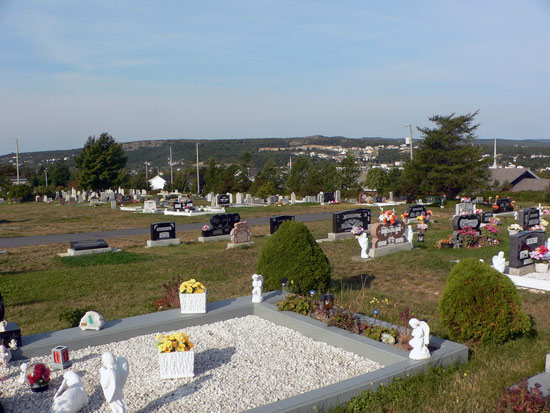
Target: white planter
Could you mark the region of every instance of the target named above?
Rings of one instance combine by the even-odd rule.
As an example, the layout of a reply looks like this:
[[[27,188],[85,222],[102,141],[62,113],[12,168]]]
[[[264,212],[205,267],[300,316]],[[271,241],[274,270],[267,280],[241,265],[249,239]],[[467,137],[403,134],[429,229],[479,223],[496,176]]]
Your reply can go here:
[[[206,289],[204,293],[179,294],[181,314],[200,313],[206,313]]]
[[[160,379],[185,378],[194,377],[194,350],[189,350],[191,351],[163,353],[159,353]]]
[[[549,264],[547,263],[535,263],[535,271],[537,272],[544,273],[548,272],[549,268]]]
[[[508,230],[509,236],[514,235],[519,233],[519,230]]]

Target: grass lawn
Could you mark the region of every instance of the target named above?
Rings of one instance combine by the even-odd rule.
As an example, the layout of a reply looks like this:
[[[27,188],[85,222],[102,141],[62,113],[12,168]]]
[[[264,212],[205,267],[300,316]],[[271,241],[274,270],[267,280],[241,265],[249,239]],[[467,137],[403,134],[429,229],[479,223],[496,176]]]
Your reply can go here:
[[[179,275],[188,278],[195,278],[207,285],[209,302],[251,294],[251,276],[254,272],[259,249],[267,241],[268,225],[252,227],[254,247],[247,249],[225,250],[225,243],[197,243],[198,231],[178,232],[183,244],[171,247],[144,249],[146,235],[109,240],[109,245],[122,248],[124,252],[105,255],[60,259],[55,254],[66,249],[68,245],[37,246],[8,249],[6,254],[0,255],[0,289],[6,303],[6,319],[19,323],[25,335],[68,327],[58,318],[61,308],[95,308],[108,320],[151,312],[153,301],[163,296],[162,284]],[[446,333],[439,321],[437,306],[453,261],[470,257],[483,259],[487,262],[502,249],[508,257],[508,238],[506,227],[512,218],[504,219],[499,238],[502,245],[471,250],[435,249],[435,242],[451,233],[451,217],[455,206],[433,210],[435,221],[430,227],[422,244],[415,243],[415,249],[365,262],[355,262],[350,259],[360,253],[356,239],[320,244],[331,262],[336,303],[370,315],[374,308],[379,309],[381,319],[396,322],[401,311],[408,306],[412,316],[427,319],[434,335],[445,337]],[[443,370],[437,369],[418,377],[401,380],[375,394],[335,410],[339,412],[380,411],[466,412],[493,411],[504,386],[508,386],[544,370],[544,356],[550,347],[550,321],[547,316],[550,310],[549,294],[520,290],[524,308],[533,317],[538,335],[526,337],[498,346],[471,347],[470,361],[465,365]],[[133,227],[144,226],[151,217],[129,214],[127,218],[117,211],[112,219],[113,223]],[[292,211],[284,207],[250,212],[269,215],[295,213],[321,212],[321,208],[300,206],[302,212]],[[306,223],[316,238],[325,238],[332,225],[329,220]],[[37,206],[31,204],[23,215],[28,218],[17,218],[12,210],[0,208],[4,220],[29,219],[40,221],[38,217],[30,217]],[[67,210],[97,211],[99,215],[87,221],[89,226],[102,216],[112,213],[109,209],[70,206]],[[63,207],[40,205],[48,220],[50,209]],[[237,210],[246,220],[249,209]],[[378,217],[378,207],[373,210],[373,221]],[[348,204],[341,209],[352,208]],[[57,231],[55,224],[51,230]]]

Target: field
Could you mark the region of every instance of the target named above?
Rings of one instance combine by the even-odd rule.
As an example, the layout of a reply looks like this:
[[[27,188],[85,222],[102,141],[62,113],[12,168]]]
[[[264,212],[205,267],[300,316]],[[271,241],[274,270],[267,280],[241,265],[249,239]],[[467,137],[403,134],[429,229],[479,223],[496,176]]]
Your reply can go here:
[[[108,320],[146,313],[153,311],[153,302],[165,295],[162,285],[176,276],[196,278],[207,285],[209,302],[251,294],[251,276],[255,271],[258,251],[267,240],[268,226],[252,226],[254,247],[248,249],[226,250],[225,243],[197,243],[198,231],[177,232],[183,243],[177,246],[144,249],[147,235],[110,239],[108,245],[124,249],[119,253],[73,258],[60,258],[55,255],[67,249],[66,244],[12,248],[0,255],[0,288],[6,304],[6,319],[18,322],[25,335],[69,327],[59,314],[63,309],[94,308]],[[505,228],[512,218],[505,219],[499,237],[502,245],[471,250],[435,249],[435,242],[451,233],[451,217],[455,207],[451,205],[444,209],[433,209],[435,222],[429,228],[424,243],[416,243],[413,250],[361,263],[352,261],[351,257],[359,255],[359,246],[355,240],[319,244],[331,261],[333,285],[337,303],[369,315],[377,308],[381,319],[397,323],[400,311],[407,307],[415,317],[427,319],[434,335],[445,337],[445,332],[439,321],[437,306],[454,260],[470,257],[484,259],[487,263],[500,249],[508,253],[508,237]],[[443,370],[435,370],[416,378],[405,380],[364,399],[347,411],[492,411],[503,388],[544,370],[544,356],[550,345],[549,294],[520,290],[524,308],[534,318],[537,334],[497,346],[472,347],[469,364]],[[3,236],[77,232],[104,229],[144,227],[159,220],[158,216],[123,213],[104,207],[95,208],[78,206],[58,207],[51,205],[22,204],[18,205],[0,205],[0,231]],[[242,208],[237,210],[243,219],[261,216],[323,212],[354,208],[350,205],[324,206],[299,205],[294,207]],[[316,238],[325,238],[331,227],[331,222],[326,220],[306,223]],[[378,208],[373,206],[373,221],[378,217]],[[191,222],[184,218],[177,218],[178,223]],[[202,216],[198,222],[206,222],[209,218]],[[396,209],[399,214],[405,210],[402,206]]]

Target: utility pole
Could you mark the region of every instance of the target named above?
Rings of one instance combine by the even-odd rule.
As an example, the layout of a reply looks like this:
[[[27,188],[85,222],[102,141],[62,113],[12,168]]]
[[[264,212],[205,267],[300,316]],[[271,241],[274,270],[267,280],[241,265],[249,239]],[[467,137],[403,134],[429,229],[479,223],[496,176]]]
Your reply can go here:
[[[197,197],[199,196],[200,192],[199,170],[199,156],[198,147],[199,143],[197,140],[196,145],[196,166],[197,184]]]
[[[147,162],[144,162],[146,175],[146,185],[148,186],[149,182],[148,184],[148,165],[150,164],[149,161],[145,161]]]
[[[172,159],[172,148],[170,145],[170,166],[171,182],[172,186],[173,184],[173,169],[172,164],[173,166]]]
[[[47,167],[45,170],[45,186],[48,187],[48,178]]]
[[[19,155],[18,144],[18,140],[16,140],[16,160],[17,178],[17,185],[21,184],[20,183],[19,166]]]
[[[413,159],[413,147],[412,130],[412,125],[410,124],[408,125],[409,129],[409,133],[410,149],[410,156],[411,162]]]

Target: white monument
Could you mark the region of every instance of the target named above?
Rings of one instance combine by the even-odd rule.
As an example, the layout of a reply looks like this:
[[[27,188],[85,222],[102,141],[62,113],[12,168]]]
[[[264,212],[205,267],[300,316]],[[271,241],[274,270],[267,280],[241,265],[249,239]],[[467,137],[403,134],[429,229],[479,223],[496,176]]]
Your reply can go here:
[[[252,286],[253,284],[252,297],[252,302],[255,303],[259,303],[263,301],[262,292],[263,280],[263,276],[258,274],[253,274],[252,279],[253,279]]]
[[[413,241],[413,233],[414,235],[411,225],[408,225],[407,228],[405,235],[407,242],[412,243]]]
[[[128,361],[123,357],[119,357],[116,359],[112,353],[107,352],[102,355],[103,367],[100,368],[100,380],[104,395],[111,408],[113,413],[127,413],[128,409],[123,400],[122,391],[128,376],[129,368]]]
[[[505,260],[504,253],[503,251],[499,251],[498,255],[492,257],[492,263],[494,268],[501,273],[504,273],[505,269]]]
[[[61,385],[55,394],[53,404],[51,410],[52,413],[76,413],[89,403],[89,398],[79,375],[71,370],[65,373],[63,377],[64,377]]]
[[[427,346],[429,345],[430,330],[428,324],[415,318],[413,318],[409,321],[409,325],[413,328],[412,333],[412,338],[409,343],[413,348],[409,354],[409,358],[413,360],[421,360],[430,358],[431,356]]]
[[[98,313],[94,311],[87,311],[80,321],[79,326],[82,330],[95,330],[97,331],[102,329],[105,323],[104,318]]]
[[[360,235],[356,236],[356,237],[361,248],[361,252],[360,257],[364,259],[369,258],[368,249],[368,237],[366,231],[363,231]]]

